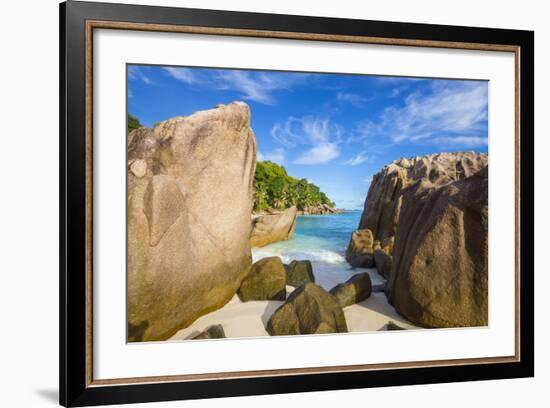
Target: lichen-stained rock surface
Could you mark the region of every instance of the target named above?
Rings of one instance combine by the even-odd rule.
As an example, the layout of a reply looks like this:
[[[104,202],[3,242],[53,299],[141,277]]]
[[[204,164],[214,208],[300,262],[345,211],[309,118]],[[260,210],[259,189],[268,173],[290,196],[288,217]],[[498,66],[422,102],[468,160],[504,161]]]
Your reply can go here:
[[[297,210],[295,206],[278,213],[261,215],[256,217],[252,220],[252,229],[250,239],[250,247],[262,247],[274,242],[291,239],[296,225],[296,220]]]
[[[484,168],[469,177],[438,187],[422,182],[404,191],[400,218],[395,241],[392,270],[386,290],[390,301],[401,314],[414,323],[427,327],[452,327],[485,326],[488,322],[488,167]]]
[[[253,264],[249,272],[242,282],[241,286],[237,292],[241,301],[278,300],[286,300],[286,290],[287,278],[284,265],[279,257],[275,256],[262,259]]]
[[[381,171],[374,175],[366,198],[360,224],[358,229],[371,229],[376,240],[381,240],[395,235],[402,205],[402,195],[405,188],[417,182],[428,183],[435,187],[442,186],[469,177],[487,165],[488,159],[487,154],[471,152],[459,152],[455,153],[441,153],[407,159],[403,158],[396,160],[384,167]]]
[[[271,336],[280,335],[314,334],[331,333],[340,333],[348,331],[344,313],[336,298],[314,283],[307,283],[292,292],[285,303],[276,310],[269,320],[266,329]]]
[[[373,231],[374,241],[380,241],[374,252],[374,260],[379,272],[388,279],[385,291],[389,300],[399,313],[414,323],[426,327],[449,327],[480,326],[488,324],[487,240],[488,230],[488,154],[471,152],[435,154],[408,159],[397,160],[386,166],[374,176],[366,199],[359,227]]]
[[[360,229],[353,232],[350,239],[346,253],[346,260],[354,267],[364,267],[369,268],[373,266],[374,254],[374,239],[372,231],[368,229]]]
[[[246,103],[237,102],[198,112],[188,117],[177,117],[158,124],[153,129],[141,128],[130,133],[128,140],[128,341],[145,341],[166,339],[201,316],[221,307],[233,297],[250,268],[251,258],[249,243],[252,200],[252,187],[256,158],[256,142],[250,123],[250,111]]]
[[[370,276],[367,272],[360,273],[353,276],[344,283],[339,284],[332,288],[329,293],[336,297],[338,302],[342,308],[362,301],[366,299],[371,295],[372,287]]]
[[[216,324],[208,327],[203,331],[192,337],[189,339],[196,340],[215,339],[226,338],[225,332],[222,325],[220,324]]]
[[[298,287],[306,283],[311,282],[315,282],[315,279],[311,262],[308,260],[293,260],[289,265],[285,266],[286,271],[287,275],[287,283],[289,286]]]

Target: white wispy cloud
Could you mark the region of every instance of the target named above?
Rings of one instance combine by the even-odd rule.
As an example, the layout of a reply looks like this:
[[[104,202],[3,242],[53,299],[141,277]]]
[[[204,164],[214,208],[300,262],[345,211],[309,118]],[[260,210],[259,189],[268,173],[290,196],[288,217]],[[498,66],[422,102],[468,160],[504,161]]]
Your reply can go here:
[[[139,80],[147,84],[152,84],[152,80],[147,76],[143,67],[141,67],[133,65],[129,65],[128,68],[128,76],[129,80]]]
[[[175,79],[184,83],[189,84],[193,84],[199,82],[192,70],[188,68],[180,67],[164,67],[164,70],[171,76]]]
[[[305,152],[304,152],[297,158],[294,161],[295,164],[309,165],[313,165],[326,163],[336,158],[341,154],[337,145],[333,143],[324,143],[313,147]]]
[[[270,161],[279,164],[284,164],[286,156],[286,153],[284,148],[277,148],[272,151],[265,154],[264,154],[259,151],[258,150],[257,156],[257,160],[260,161]]]
[[[356,124],[348,136],[347,135],[346,143],[364,142],[368,140],[370,136],[376,132],[377,126],[375,122],[370,120],[361,120]]]
[[[354,141],[367,139],[371,137],[386,137],[395,143],[411,142],[416,143],[430,143],[472,146],[480,146],[486,143],[487,138],[486,131],[488,96],[486,82],[469,82],[443,81],[434,83],[428,92],[415,92],[406,97],[404,106],[386,108],[380,117],[376,120],[365,121],[360,124]]]
[[[326,163],[340,156],[340,150],[339,145],[341,141],[343,130],[341,126],[333,123],[327,118],[317,118],[309,116],[301,118],[289,117],[286,122],[275,124],[271,130],[271,134],[274,139],[288,148],[293,148],[299,145],[306,147],[306,150],[301,153],[293,162],[297,164],[310,165]]]
[[[239,92],[241,97],[246,100],[250,100],[267,105],[271,105],[275,103],[274,93],[277,91],[288,89],[305,78],[308,74],[296,74],[292,76],[284,74],[249,71],[227,70],[219,70],[216,79],[218,89],[227,90],[233,90]]]
[[[360,152],[360,153],[344,162],[345,165],[357,166],[367,161],[368,159],[366,152]]]
[[[358,107],[363,106],[367,101],[368,103],[369,98],[362,96],[358,94],[342,92],[337,92],[336,97],[337,101],[341,103],[348,103],[354,106]]]

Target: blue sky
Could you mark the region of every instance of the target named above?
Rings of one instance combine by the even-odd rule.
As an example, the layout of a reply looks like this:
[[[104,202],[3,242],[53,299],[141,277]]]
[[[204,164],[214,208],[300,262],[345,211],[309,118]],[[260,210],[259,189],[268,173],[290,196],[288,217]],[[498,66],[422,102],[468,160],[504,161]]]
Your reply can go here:
[[[252,127],[256,135],[260,160],[270,160],[283,165],[289,174],[297,178],[306,178],[320,187],[341,208],[362,208],[372,175],[394,159],[440,152],[473,150],[487,153],[488,121],[488,82],[472,81],[352,75],[151,66],[128,65],[128,111],[139,118],[145,126],[177,116],[188,116],[194,112],[234,101],[244,101],[250,106]]]

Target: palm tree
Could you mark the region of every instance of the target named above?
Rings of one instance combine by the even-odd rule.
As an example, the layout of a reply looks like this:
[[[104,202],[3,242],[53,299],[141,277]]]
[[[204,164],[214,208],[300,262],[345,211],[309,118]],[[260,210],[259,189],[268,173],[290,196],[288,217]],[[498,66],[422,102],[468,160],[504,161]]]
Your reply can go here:
[[[254,208],[256,209],[260,209],[265,208],[266,204],[266,201],[268,197],[265,184],[261,183],[256,183],[255,181],[254,186],[254,191],[253,195],[254,199]]]
[[[287,199],[288,206],[296,206],[298,201],[299,195],[297,189],[296,190],[295,186],[290,186],[287,191],[288,197],[288,201]]]
[[[287,186],[286,186],[282,189],[281,194],[281,198],[284,203],[285,208],[286,207],[290,207],[294,204],[291,203],[292,198],[291,187]]]

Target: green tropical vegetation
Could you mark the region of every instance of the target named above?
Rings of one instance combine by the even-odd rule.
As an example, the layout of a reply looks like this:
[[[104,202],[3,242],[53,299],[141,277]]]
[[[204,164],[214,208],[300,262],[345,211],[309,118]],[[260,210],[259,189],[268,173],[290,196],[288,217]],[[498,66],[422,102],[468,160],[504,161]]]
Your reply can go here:
[[[262,161],[257,162],[254,182],[254,210],[263,210],[269,208],[283,209],[295,206],[301,210],[314,205],[325,204],[334,209],[335,204],[328,197],[319,187],[311,183],[306,179],[297,179],[288,175],[284,167],[270,161]]]
[[[127,122],[128,128],[128,133],[138,128],[139,128],[143,127],[138,118],[130,114],[128,114],[128,118]]]

